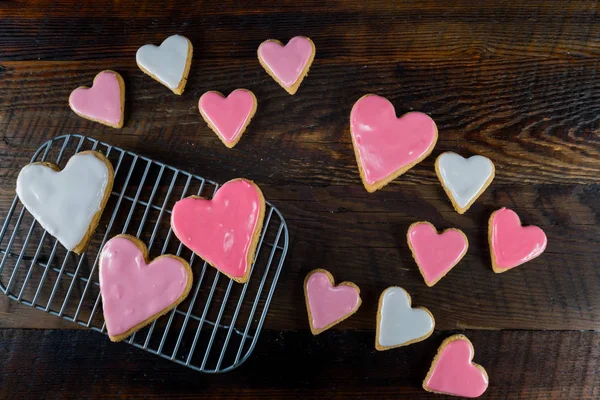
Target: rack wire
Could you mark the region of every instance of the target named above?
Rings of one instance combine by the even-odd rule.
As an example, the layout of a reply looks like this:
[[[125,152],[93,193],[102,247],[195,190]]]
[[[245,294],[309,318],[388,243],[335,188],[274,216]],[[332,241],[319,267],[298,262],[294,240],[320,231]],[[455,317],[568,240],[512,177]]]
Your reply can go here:
[[[130,233],[146,243],[151,259],[163,253],[175,254],[188,260],[194,273],[194,284],[187,299],[170,312],[124,340],[129,344],[195,370],[208,373],[227,372],[241,365],[251,354],[256,344],[268,311],[287,251],[289,242],[287,225],[280,212],[267,201],[263,227],[248,282],[240,284],[221,274],[181,244],[173,234],[169,221],[172,208],[176,201],[192,194],[211,198],[220,185],[204,178],[88,137],[74,134],[56,137],[43,144],[33,155],[31,162],[46,161],[55,163],[62,169],[72,155],[85,150],[99,150],[112,162],[115,172],[113,190],[98,226],[85,252],[80,255],[67,251],[38,224],[15,196],[0,232],[0,289],[13,300],[106,334],[102,312],[98,276],[99,251],[107,240],[119,233]]]

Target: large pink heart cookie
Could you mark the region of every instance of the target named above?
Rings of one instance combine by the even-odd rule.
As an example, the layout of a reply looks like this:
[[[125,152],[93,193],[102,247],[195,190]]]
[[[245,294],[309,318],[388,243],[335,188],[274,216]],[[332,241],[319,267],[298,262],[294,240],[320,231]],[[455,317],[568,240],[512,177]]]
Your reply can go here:
[[[491,257],[493,271],[497,273],[501,273],[527,262],[539,256],[545,250],[547,243],[547,239],[543,230],[536,226],[522,226],[518,215],[512,210],[506,208],[502,208],[492,213],[490,218],[488,232]]]
[[[96,75],[91,88],[85,87],[79,87],[72,92],[69,98],[69,104],[72,110],[78,115],[84,118],[94,121],[116,128],[120,128],[123,126],[125,94],[125,86],[122,77],[116,72],[109,70],[105,70]]]
[[[453,267],[459,263],[466,253],[468,248],[468,240],[462,231],[452,228],[438,234],[436,228],[430,222],[415,222],[409,228],[407,234],[407,240],[413,256],[426,283],[430,287],[434,285],[450,271]]]
[[[473,398],[481,396],[487,389],[489,380],[485,369],[481,366],[472,362],[474,354],[474,349],[470,341],[463,335],[457,334],[448,338],[442,343],[427,375],[423,382],[423,388],[430,392]]]
[[[294,95],[298,89],[305,76],[306,76],[315,56],[315,48],[314,44],[309,38],[302,36],[298,36],[293,38],[284,46],[280,41],[271,39],[264,42],[260,45],[257,52],[259,61],[269,75],[283,87],[289,94]]]
[[[408,170],[428,156],[436,145],[438,134],[436,124],[428,115],[418,112],[410,112],[397,119],[393,105],[386,98],[372,94],[364,96],[356,102],[351,111],[350,122],[351,135],[361,178],[367,191],[373,192],[381,188]]]
[[[257,105],[257,99],[251,91],[244,89],[237,89],[225,97],[221,93],[214,91],[210,91],[203,94],[199,101],[199,110],[202,116],[209,126],[217,135],[224,144],[229,148],[233,148],[238,142],[256,111]]]
[[[175,307],[186,298],[191,288],[193,279],[189,264],[181,258],[171,255],[163,255],[156,258],[151,262],[147,262],[148,254],[146,246],[138,239],[129,235],[117,235],[111,239],[104,245],[100,257],[99,277],[104,317],[109,337],[113,341],[120,341],[166,313]]]
[[[199,256],[221,272],[239,283],[243,283],[248,280],[263,223],[265,207],[265,201],[261,191],[253,182],[243,179],[234,179],[221,186],[211,200],[204,199],[196,196],[188,197],[177,202],[174,207],[171,218],[171,225],[174,233],[181,242]]]
[[[305,294],[305,298],[308,314],[311,332],[316,335],[330,328],[354,314],[361,305],[360,290],[354,283],[348,282],[343,282],[334,287],[334,278],[329,272],[323,269],[315,269],[306,276],[304,284]]]

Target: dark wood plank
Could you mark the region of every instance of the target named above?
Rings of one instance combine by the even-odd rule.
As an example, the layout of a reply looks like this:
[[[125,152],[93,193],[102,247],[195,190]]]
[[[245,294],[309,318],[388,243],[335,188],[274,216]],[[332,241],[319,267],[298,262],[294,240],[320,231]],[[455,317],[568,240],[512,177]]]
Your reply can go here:
[[[9,59],[94,59],[99,52],[105,57],[123,56],[147,41],[160,40],[166,32],[179,32],[190,37],[204,58],[223,56],[227,58],[254,58],[256,48],[261,41],[272,36],[288,38],[303,32],[315,39],[320,57],[335,57],[350,61],[388,61],[409,57],[416,60],[438,60],[442,58],[464,58],[477,60],[499,56],[504,57],[597,57],[600,49],[598,38],[600,30],[596,23],[598,3],[582,0],[569,2],[567,8],[561,0],[524,2],[484,0],[474,4],[468,1],[454,2],[452,7],[441,1],[404,2],[370,1],[366,4],[341,1],[335,3],[314,1],[298,3],[294,1],[278,2],[278,8],[267,2],[230,2],[211,5],[170,1],[165,4],[124,4],[106,5],[102,2],[89,2],[85,5],[58,4],[30,1],[10,1],[0,12],[4,29],[0,28],[0,35],[4,38],[3,55]]]
[[[472,328],[493,329],[600,329],[600,297],[595,294],[600,284],[600,275],[596,266],[600,231],[593,208],[596,203],[598,188],[561,187],[562,194],[554,189],[541,187],[493,187],[484,195],[484,199],[463,217],[455,213],[439,188],[399,184],[397,188],[374,196],[366,193],[362,187],[284,188],[263,186],[266,196],[281,209],[287,219],[291,234],[291,246],[265,326],[272,329],[301,329],[307,326],[302,287],[305,274],[317,267],[328,268],[339,281],[350,280],[361,286],[364,303],[356,316],[343,323],[342,328],[372,329],[379,294],[388,285],[402,285],[412,294],[414,303],[428,307],[435,315],[438,329]],[[547,232],[549,239],[548,251],[539,258],[515,270],[499,275],[492,273],[487,242],[487,219],[494,208],[504,205],[518,210],[526,223],[537,224]],[[464,230],[470,241],[470,249],[464,260],[445,278],[432,288],[426,287],[415,265],[406,243],[406,230],[411,222],[428,219],[441,228],[455,226]],[[51,318],[39,319],[41,312],[16,305],[4,299],[6,316],[0,320],[0,327],[49,327],[66,326]],[[132,224],[131,233],[135,233],[138,227]]]
[[[479,153],[489,156],[497,163],[497,183],[595,183],[599,172],[600,145],[598,139],[598,85],[596,61],[586,58],[570,61],[523,59],[511,62],[504,59],[474,62],[440,61],[432,66],[430,62],[381,62],[365,67],[359,63],[336,62],[324,64],[317,60],[301,90],[296,96],[289,96],[263,72],[257,60],[229,60],[226,67],[219,61],[195,60],[188,87],[182,97],[174,96],[136,68],[133,50],[126,61],[78,62],[5,62],[0,75],[7,83],[7,90],[0,93],[1,118],[4,141],[0,153],[10,158],[15,151],[30,151],[43,141],[67,132],[85,133],[163,160],[175,151],[181,165],[211,171],[240,171],[270,183],[304,185],[309,175],[311,185],[357,184],[359,180],[348,130],[349,111],[362,94],[374,92],[387,96],[393,101],[399,114],[412,110],[427,112],[437,121],[441,137],[432,157],[406,174],[401,180],[416,183],[436,183],[432,170],[434,157],[444,151],[451,150],[467,154]],[[225,149],[202,120],[197,109],[197,100],[204,91],[217,89],[227,93],[239,86],[254,90],[259,100],[258,114],[235,150]],[[67,106],[68,94],[77,86],[90,84],[97,71],[111,67],[124,75],[127,87],[126,123],[124,129],[117,131],[77,117]],[[10,163],[3,163],[3,168],[17,168]]]
[[[263,332],[254,353],[248,361],[238,369],[224,375],[204,375],[124,344],[114,344],[96,332],[78,331],[0,330],[0,347],[3,357],[3,366],[0,370],[0,398],[87,398],[103,396],[154,399],[169,397],[194,398],[313,398],[442,399],[446,397],[425,392],[420,386],[438,346],[449,333],[436,333],[428,340],[408,347],[379,353],[373,349],[373,332],[352,332],[326,333],[315,338],[308,331],[288,332]],[[597,362],[600,346],[600,333],[595,332],[465,331],[475,346],[475,360],[486,368],[491,384],[481,399],[597,399],[600,394],[600,368]]]

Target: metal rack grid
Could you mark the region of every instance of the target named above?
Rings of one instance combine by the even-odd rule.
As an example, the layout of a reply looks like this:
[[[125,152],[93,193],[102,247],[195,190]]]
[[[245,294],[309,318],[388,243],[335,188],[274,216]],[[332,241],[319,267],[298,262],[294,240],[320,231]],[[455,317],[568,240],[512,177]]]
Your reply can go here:
[[[63,135],[48,141],[37,150],[30,162],[50,161],[62,168],[73,154],[86,150],[100,150],[113,164],[115,174],[113,190],[98,226],[85,252],[79,256],[65,249],[39,225],[15,197],[0,231],[0,289],[13,300],[106,334],[102,312],[97,270],[100,250],[108,239],[119,233],[128,233],[138,237],[146,244],[151,258],[164,253],[176,254],[188,260],[194,273],[194,284],[186,300],[173,310],[124,340],[134,346],[198,371],[213,373],[227,372],[237,367],[249,357],[259,337],[288,249],[288,230],[282,214],[267,201],[263,228],[248,282],[240,285],[221,274],[182,245],[172,233],[168,217],[175,202],[191,194],[211,198],[220,185],[201,177],[82,135]]]

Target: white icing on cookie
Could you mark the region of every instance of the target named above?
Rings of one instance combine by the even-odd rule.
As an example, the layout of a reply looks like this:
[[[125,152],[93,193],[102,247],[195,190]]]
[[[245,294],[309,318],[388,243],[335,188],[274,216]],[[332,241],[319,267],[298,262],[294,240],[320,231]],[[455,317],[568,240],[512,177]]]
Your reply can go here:
[[[439,156],[436,162],[438,168],[438,172],[444,186],[449,190],[452,195],[453,199],[459,207],[464,208],[477,198],[479,193],[488,183],[494,172],[494,166],[491,160],[483,156],[476,155],[466,159],[456,153],[446,152]]]
[[[430,335],[434,328],[435,323],[431,314],[423,308],[411,308],[410,298],[407,292],[401,287],[389,287],[383,293],[380,302],[378,334],[377,340],[379,345],[385,347],[397,347],[412,342],[416,342],[424,339]]]
[[[107,165],[92,153],[74,154],[62,171],[56,171],[49,167],[41,164],[30,164],[24,167],[20,172],[17,179],[16,191],[19,198],[25,207],[48,233],[57,238],[62,245],[69,250],[74,249],[84,238],[94,216],[100,209],[107,185],[109,181],[109,171]]]
[[[136,61],[139,66],[146,70],[162,83],[171,89],[177,88],[184,77],[190,43],[188,39],[179,35],[173,35],[164,40],[160,46],[149,44],[145,45],[138,49],[136,56]]]

